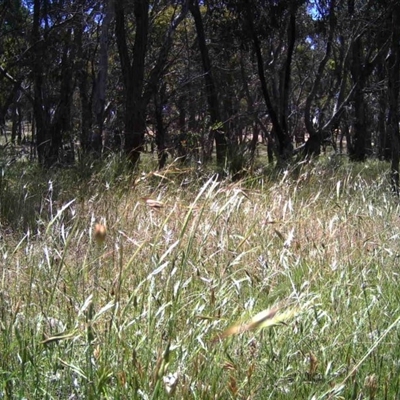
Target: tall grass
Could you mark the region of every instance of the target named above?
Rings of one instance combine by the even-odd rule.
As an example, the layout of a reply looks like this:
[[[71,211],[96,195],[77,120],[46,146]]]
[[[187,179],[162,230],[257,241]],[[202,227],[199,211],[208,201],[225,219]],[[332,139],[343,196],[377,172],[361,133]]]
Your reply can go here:
[[[20,202],[21,213],[33,206],[36,210],[35,219],[28,228],[2,207],[2,223],[0,309],[0,398],[77,399],[161,399],[165,398],[222,399],[308,399],[391,399],[400,397],[399,368],[399,241],[398,204],[387,189],[385,165],[374,162],[362,167],[340,162],[330,165],[327,161],[297,167],[273,179],[263,175],[239,182],[222,181],[210,173],[171,168],[159,173],[148,172],[133,176],[124,173],[112,159],[108,165],[85,176],[78,171],[44,177],[36,176],[35,184],[38,190]],[[21,185],[34,183],[13,171],[6,172],[7,186],[2,186],[1,199],[21,190]]]

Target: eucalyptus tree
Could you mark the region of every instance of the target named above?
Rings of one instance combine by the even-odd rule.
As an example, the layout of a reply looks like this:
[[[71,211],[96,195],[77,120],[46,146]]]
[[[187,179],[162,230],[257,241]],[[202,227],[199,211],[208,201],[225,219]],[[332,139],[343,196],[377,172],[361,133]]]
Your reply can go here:
[[[77,55],[75,67],[76,80],[80,102],[74,106],[79,117],[78,127],[80,143],[83,154],[93,152],[98,155],[112,144],[116,145],[120,135],[115,133],[120,127],[116,121],[120,111],[122,79],[120,66],[117,60],[115,29],[115,7],[114,0],[88,2],[84,0],[80,0],[86,5],[77,11],[74,36]],[[116,149],[121,146],[112,146]]]
[[[254,158],[256,147],[259,140],[260,129],[267,135],[268,130],[262,120],[266,113],[259,92],[259,83],[254,68],[254,58],[248,44],[243,40],[240,15],[230,2],[208,1],[204,17],[206,23],[209,44],[208,49],[213,66],[213,73],[218,100],[219,110],[221,121],[218,125],[222,128],[218,131],[224,134],[227,142],[227,166],[230,173],[234,175],[242,169],[250,165]]]
[[[108,0],[101,3],[102,10],[101,15],[102,17],[101,30],[99,38],[99,45],[98,68],[95,84],[94,97],[94,112],[99,131],[102,132],[104,123],[106,103],[106,97],[108,77],[109,65],[110,45],[112,33],[111,32],[114,15],[114,0]]]
[[[201,62],[197,56],[195,43],[196,37],[193,21],[187,16],[176,30],[174,41],[169,51],[168,58],[168,72],[161,77],[158,85],[158,89],[154,94],[148,108],[148,122],[152,125],[150,129],[157,147],[158,164],[160,169],[165,166],[169,153],[184,163],[191,155],[200,160],[201,130],[201,118],[204,101],[198,82],[202,79]],[[153,40],[159,43],[162,42],[165,29],[169,22],[173,8],[169,8],[163,15],[152,31]],[[149,59],[156,57],[160,47],[154,46],[149,51]]]
[[[190,1],[189,6],[190,13],[186,19],[177,45],[182,47],[181,57],[175,62],[174,77],[176,89],[174,107],[178,112],[178,128],[189,147],[180,147],[181,154],[189,152],[199,158],[198,149],[202,148],[202,160],[210,160],[215,147],[218,166],[226,167],[232,152],[232,147],[241,129],[239,117],[239,93],[241,89],[241,82],[239,53],[240,43],[235,32],[237,21],[235,17],[229,13],[227,6],[224,2],[210,1],[203,3],[196,1]]]
[[[75,69],[77,57],[77,50],[74,40],[77,30],[76,26],[78,11],[86,2],[64,1],[61,5],[58,1],[44,0],[33,0],[32,28],[30,33],[31,45],[31,72],[30,77],[33,88],[33,111],[36,124],[36,144],[39,163],[43,166],[48,168],[57,163],[65,134],[70,134],[72,129],[72,113],[73,97],[75,86]]]
[[[293,69],[293,59],[296,48],[299,16],[304,14],[304,1],[266,1],[258,2],[251,0],[241,2],[235,1],[228,2],[230,6],[241,18],[240,31],[243,43],[252,46],[257,64],[257,71],[262,94],[268,115],[271,121],[273,131],[277,144],[277,155],[280,161],[286,161],[291,158],[293,149],[289,119],[292,107],[290,98],[293,79],[292,73]]]
[[[387,52],[389,43],[388,32],[385,30],[387,34],[384,43],[380,42],[381,35],[383,26],[387,20],[386,15],[388,9],[379,5],[372,1],[362,1],[352,0],[348,2],[348,17],[351,52],[349,69],[352,82],[355,87],[352,101],[353,111],[353,124],[354,138],[351,156],[355,161],[364,161],[367,156],[371,154],[372,147],[370,125],[368,122],[368,103],[365,96],[368,85],[369,79],[377,64],[382,63]]]
[[[106,6],[94,0],[70,0],[61,2],[53,0],[33,0],[26,3],[24,10],[24,25],[14,32],[13,39],[23,37],[26,44],[24,48],[18,49],[15,45],[13,57],[7,57],[9,61],[1,65],[2,76],[13,82],[15,89],[20,91],[31,103],[33,110],[33,131],[39,162],[43,167],[49,167],[57,163],[61,156],[60,151],[66,139],[72,144],[75,132],[80,128],[79,141],[84,152],[88,149],[92,129],[93,115],[96,111],[97,120],[101,119],[102,109],[99,98],[104,99],[105,73],[100,73],[96,82],[96,63],[98,42],[100,42],[100,71],[104,71],[105,47],[106,27],[108,28],[111,19],[106,11],[106,19],[100,16]],[[15,9],[20,2],[9,0],[11,10]],[[80,105],[74,96],[76,87],[78,87]],[[102,34],[97,34],[98,28],[102,26]],[[15,67],[11,68],[10,60],[14,60]],[[15,22],[15,11],[12,15]],[[106,10],[113,10],[112,6]],[[92,103],[97,99],[94,107]],[[7,109],[3,104],[2,109]]]
[[[82,155],[85,155],[95,147],[101,148],[101,143],[97,145],[92,142],[95,138],[93,134],[94,108],[93,103],[94,96],[96,89],[95,67],[94,67],[97,56],[97,50],[99,39],[96,38],[99,26],[103,20],[102,15],[102,10],[98,4],[94,3],[88,8],[82,6],[76,11],[74,23],[74,35],[73,37],[76,54],[74,69],[74,75],[79,96],[79,100],[74,103],[77,118],[76,131],[80,144]],[[100,131],[97,140],[101,141]]]
[[[146,127],[147,107],[152,97],[157,91],[160,80],[165,73],[168,66],[168,54],[172,44],[174,35],[177,28],[186,16],[188,9],[187,1],[183,2],[182,6],[168,2],[150,2],[150,0],[135,0],[131,2],[124,0],[115,0],[116,38],[123,79],[125,115],[124,121],[125,133],[125,150],[132,164],[137,165],[144,142],[144,136]],[[151,67],[148,63],[149,49],[156,44],[149,42],[152,30],[159,14],[165,7],[173,7],[173,11],[168,24],[164,32],[162,43],[158,43],[158,51],[151,60]]]
[[[400,5],[396,2],[392,2],[390,22],[391,31],[390,44],[390,50],[386,60],[388,72],[388,119],[387,123],[389,133],[391,137],[392,141],[391,171],[392,185],[394,192],[399,196],[399,169],[400,155],[399,108],[400,76]]]
[[[0,5],[0,129],[4,129],[6,115],[11,109],[14,116],[17,106],[18,100],[27,85],[26,76],[28,71],[24,55],[30,46],[27,39],[26,31],[28,24],[29,11],[20,0],[5,0]],[[15,128],[15,124],[13,124],[13,131]]]
[[[305,126],[309,134],[309,138],[304,148],[306,157],[311,156],[319,155],[322,142],[326,134],[333,122],[339,116],[338,103],[334,108],[333,116],[327,122],[324,116],[329,100],[328,96],[323,97],[327,100],[317,104],[316,97],[320,94],[321,90],[329,91],[329,87],[322,84],[326,75],[326,65],[331,61],[340,68],[343,59],[338,62],[333,61],[332,54],[334,45],[336,22],[336,16],[335,12],[336,2],[335,0],[314,2],[313,5],[318,14],[317,21],[317,31],[309,38],[313,42],[314,50],[318,45],[319,39],[322,35],[322,44],[325,48],[318,64],[318,67],[311,78],[313,82],[310,90],[306,98],[304,114],[304,118]],[[340,86],[341,93],[333,93],[333,98],[337,98],[337,103],[342,101],[344,92],[346,79],[345,75],[340,74],[336,82],[344,81],[343,85],[333,85],[336,89]],[[318,110],[318,116],[316,119],[315,110]],[[345,104],[340,104],[340,110]]]
[[[215,137],[217,162],[219,165],[223,165],[226,157],[227,142],[226,135],[224,131],[224,126],[222,122],[220,107],[217,88],[215,83],[213,70],[206,41],[205,32],[202,17],[198,0],[190,0],[189,4],[190,12],[193,17],[196,28],[198,43],[201,55],[207,96],[211,127],[210,132],[210,141],[212,142]]]
[[[382,91],[376,89],[380,85],[373,81],[374,72],[379,70],[380,80],[384,75],[383,60],[388,48],[389,33],[385,23],[389,10],[387,6],[370,1],[350,1],[346,3],[333,0],[317,0],[311,2],[316,29],[309,36],[314,51],[321,49],[316,69],[311,72],[312,84],[306,99],[304,114],[305,124],[310,137],[305,146],[305,156],[319,155],[322,141],[341,126],[346,135],[349,154],[353,160],[362,161],[372,153],[372,143],[370,114],[367,110],[373,107],[371,103]]]
[[[338,28],[338,2],[334,0],[317,0],[309,3],[300,26],[303,32],[300,36],[301,40],[296,49],[295,70],[296,74],[295,79],[299,88],[296,97],[298,97],[297,108],[309,136],[306,142],[297,150],[302,150],[302,157],[319,156],[323,142],[331,137],[334,130],[338,128],[342,114],[353,95],[354,87],[349,89],[348,80],[348,68],[349,50],[343,36]]]

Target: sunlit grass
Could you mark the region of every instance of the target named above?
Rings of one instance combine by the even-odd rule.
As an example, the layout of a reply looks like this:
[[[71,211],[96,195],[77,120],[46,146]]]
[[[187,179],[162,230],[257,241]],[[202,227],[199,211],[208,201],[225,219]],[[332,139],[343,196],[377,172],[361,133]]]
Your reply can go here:
[[[273,177],[261,172],[244,181],[232,183],[199,168],[173,166],[161,172],[125,173],[116,159],[86,175],[81,171],[52,175],[29,183],[31,192],[21,203],[21,213],[35,208],[35,225],[31,221],[28,228],[13,219],[15,214],[2,211],[0,314],[0,395],[6,398],[109,399],[127,398],[270,399],[397,398],[399,394],[398,338],[399,298],[399,212],[397,202],[388,189],[385,165],[375,162],[361,166],[330,160],[296,167]],[[16,172],[6,171],[7,186],[2,186],[1,199],[21,190],[17,185],[26,181]]]

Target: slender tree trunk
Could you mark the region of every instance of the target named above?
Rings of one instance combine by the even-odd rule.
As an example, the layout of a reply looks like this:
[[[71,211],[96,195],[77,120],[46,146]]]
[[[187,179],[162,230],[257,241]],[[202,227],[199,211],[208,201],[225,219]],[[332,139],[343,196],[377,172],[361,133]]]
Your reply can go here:
[[[392,21],[392,28],[391,49],[390,54],[387,60],[388,72],[388,99],[389,97],[388,129],[390,132],[392,149],[391,166],[391,171],[392,187],[394,192],[399,196],[399,173],[400,151],[399,113],[399,102],[400,80],[400,49],[399,45],[400,41],[400,5],[396,4],[393,6]]]
[[[167,31],[155,64],[145,82],[145,63],[147,51],[149,28],[149,15],[150,9],[149,0],[133,0],[133,8],[136,28],[131,61],[130,52],[128,46],[125,25],[125,7],[130,4],[125,0],[115,0],[116,37],[122,72],[125,92],[125,150],[133,167],[138,163],[144,144],[144,136],[146,125],[146,119],[147,105],[158,89],[158,83],[168,67],[167,59],[175,31],[187,13],[187,2],[185,1],[181,8],[181,12],[173,18]]]
[[[0,134],[3,134],[3,129],[5,136],[7,142],[7,139],[5,127],[5,117],[11,105],[16,101],[18,92],[20,87],[21,83],[20,81],[14,81],[13,84],[12,88],[9,93],[7,97],[5,98],[3,103],[0,103]],[[5,71],[1,69],[0,72],[3,72],[2,77],[4,73],[5,75]]]
[[[273,161],[273,147],[271,135],[254,110],[255,110],[253,97],[251,95],[245,71],[244,58],[242,51],[240,53],[240,59],[241,75],[245,94],[247,102],[247,110],[248,114],[252,116],[255,120],[255,124],[262,129],[262,135],[266,138],[267,144],[268,161],[271,165]],[[242,128],[238,133],[237,138],[240,144],[242,141]],[[256,141],[253,134],[253,145]],[[258,136],[257,139],[258,142]]]
[[[14,146],[15,145],[16,135],[17,137],[18,125],[18,121],[17,104],[14,103],[12,106],[11,113],[12,124],[11,135],[11,142]]]
[[[167,157],[166,147],[167,131],[164,124],[163,115],[163,109],[165,102],[165,97],[166,87],[165,82],[161,87],[158,95],[154,95],[154,100],[155,114],[156,126],[155,139],[157,147],[158,163],[158,168],[161,169],[166,165]]]
[[[364,161],[371,149],[371,130],[369,125],[366,121],[367,111],[367,104],[364,94],[364,90],[369,77],[378,63],[382,61],[387,52],[389,42],[386,34],[375,43],[376,49],[372,46],[364,55],[364,42],[362,36],[364,32],[358,33],[351,46],[351,59],[350,72],[353,82],[354,94],[353,92],[354,112],[354,124],[353,122],[354,137],[353,154],[350,155],[353,160],[358,161]],[[353,22],[354,6],[354,0],[348,0],[348,12]]]
[[[247,0],[245,13],[246,21],[250,31],[257,60],[258,72],[259,78],[264,99],[272,124],[274,132],[278,140],[278,154],[283,161],[291,157],[292,153],[292,145],[287,132],[283,128],[279,120],[279,117],[272,103],[270,95],[267,86],[264,68],[264,62],[261,50],[260,41],[254,25],[252,11],[253,6],[252,2]]]
[[[109,36],[110,27],[114,17],[114,0],[109,0],[103,3],[103,19],[101,27],[99,59],[98,72],[95,86],[93,103],[97,126],[100,132],[103,132],[104,116],[108,71],[108,62],[109,54],[108,50],[109,46]]]
[[[287,55],[285,63],[283,70],[283,77],[280,97],[281,101],[281,105],[280,110],[281,113],[280,118],[280,123],[282,128],[284,132],[289,132],[288,125],[289,102],[290,90],[291,78],[292,64],[292,60],[294,51],[296,36],[296,14],[297,8],[295,2],[291,2],[290,7],[290,14],[288,26],[287,31]]]
[[[39,164],[46,168],[53,166],[58,160],[64,133],[70,130],[71,116],[71,108],[74,86],[73,76],[75,56],[75,49],[72,45],[72,28],[65,28],[60,35],[62,42],[58,44],[62,52],[59,72],[61,80],[58,93],[55,88],[50,88],[48,82],[52,80],[46,75],[48,66],[46,48],[49,42],[49,18],[47,1],[34,0],[33,9],[33,19],[31,36],[32,44],[34,48],[32,64],[33,88],[33,109],[36,126],[36,142]]]
[[[92,131],[93,118],[92,107],[92,87],[87,64],[87,55],[83,45],[83,35],[85,28],[85,15],[82,9],[76,16],[76,28],[74,34],[74,42],[77,54],[76,73],[77,86],[79,91],[80,107],[80,134],[79,136],[81,149],[83,154],[87,154],[91,147],[91,141],[94,137]]]
[[[132,165],[135,166],[139,161],[142,150],[143,152],[144,138],[146,127],[146,111],[144,107],[141,103],[141,101],[135,101],[134,97],[127,96],[125,100],[125,150]]]
[[[33,54],[33,65],[32,69],[34,98],[33,105],[33,111],[35,120],[36,132],[36,145],[39,164],[44,166],[46,160],[47,150],[49,146],[49,137],[44,108],[42,99],[43,95],[43,69],[41,59],[43,55],[43,43],[40,41],[41,37],[40,33],[41,15],[41,0],[34,0],[33,9],[33,18],[31,38],[32,38],[32,45],[35,46],[35,51]]]
[[[211,64],[206,43],[204,28],[199,6],[198,0],[190,0],[189,7],[191,13],[194,19],[196,28],[198,42],[202,60],[207,98],[208,105],[211,123],[210,138],[211,140],[215,139],[216,149],[217,163],[221,166],[225,163],[225,159],[227,154],[227,141],[224,128],[222,124],[219,103],[217,89],[214,81]]]
[[[18,103],[17,107],[18,113],[18,125],[17,140],[17,144],[20,145],[21,145],[22,141],[23,129],[23,110],[21,104]]]
[[[321,126],[316,130],[312,121],[311,110],[312,104],[318,91],[325,67],[331,55],[333,37],[335,25],[335,0],[330,1],[329,20],[329,31],[326,44],[325,54],[318,67],[317,73],[311,90],[306,99],[304,119],[305,126],[309,134],[309,138],[304,148],[306,157],[315,156],[319,156],[321,149],[322,137]]]
[[[364,89],[365,83],[363,68],[362,65],[364,57],[363,58],[362,41],[360,36],[353,45],[351,72],[353,82],[358,84],[354,94],[354,121],[353,125],[354,143],[354,152],[352,155],[352,159],[356,161],[364,161],[366,157],[366,148],[367,142],[366,138],[367,134],[365,130],[370,129],[366,126],[365,119],[366,114],[365,109]]]
[[[115,0],[116,36],[122,71],[125,93],[124,92],[125,104],[125,116],[124,120],[125,128],[125,150],[133,166],[136,165],[139,160],[143,146],[145,126],[145,116],[146,106],[143,101],[142,96],[143,92],[145,68],[145,58],[147,50],[149,23],[149,0],[133,0],[133,6],[136,26],[135,37],[132,53],[132,63],[130,58],[127,40],[125,24],[125,8],[128,3],[124,0]]]
[[[63,135],[70,130],[71,124],[71,110],[73,91],[73,65],[75,57],[75,51],[71,47],[71,39],[72,32],[69,28],[66,35],[61,63],[61,81],[59,97],[59,101],[52,120],[49,127],[50,129],[50,145],[45,164],[47,168],[52,166],[59,160],[59,152],[62,147]]]
[[[377,121],[378,143],[378,155],[379,159],[389,161],[391,157],[390,152],[390,145],[388,142],[385,119],[386,119],[387,99],[387,94],[385,90],[381,90],[378,95],[378,114]],[[377,67],[377,75],[378,81],[384,81],[386,77],[385,72],[384,63],[380,63]]]

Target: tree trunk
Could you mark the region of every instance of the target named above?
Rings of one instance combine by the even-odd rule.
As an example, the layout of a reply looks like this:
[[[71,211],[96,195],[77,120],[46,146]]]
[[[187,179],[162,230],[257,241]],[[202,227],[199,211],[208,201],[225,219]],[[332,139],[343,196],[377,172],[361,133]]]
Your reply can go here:
[[[134,0],[133,5],[136,26],[135,37],[132,53],[132,63],[130,59],[125,26],[125,10],[126,2],[123,0],[115,0],[116,35],[118,50],[120,58],[122,72],[125,92],[124,94],[125,100],[125,150],[132,165],[136,165],[139,160],[144,141],[145,121],[145,114],[146,106],[143,101],[142,96],[143,92],[145,68],[145,58],[147,50],[149,23],[149,0]]]
[[[388,129],[390,132],[392,149],[391,166],[391,175],[393,192],[399,195],[399,172],[400,150],[399,116],[399,101],[400,79],[400,49],[399,45],[400,39],[400,5],[397,4],[393,6],[392,21],[392,33],[390,54],[387,60],[388,74],[388,100],[389,98]]]
[[[156,126],[155,139],[157,147],[158,163],[158,168],[161,169],[165,167],[167,159],[166,144],[167,135],[167,131],[164,124],[163,115],[163,109],[165,102],[165,96],[166,86],[167,85],[163,84],[159,92],[159,96],[155,95],[154,100],[155,114]]]
[[[17,109],[18,109],[16,102],[15,104],[14,102],[11,108],[11,119],[12,123],[11,134],[11,142],[14,146],[16,140],[18,129],[18,123],[19,121]]]
[[[31,38],[32,38],[32,45],[35,46],[35,51],[33,54],[33,64],[32,69],[34,98],[33,105],[33,111],[35,120],[36,132],[36,145],[39,164],[43,166],[45,165],[47,150],[49,146],[49,137],[48,128],[46,123],[45,112],[42,99],[43,93],[43,69],[41,60],[43,56],[43,47],[44,43],[40,42],[41,6],[41,0],[34,0],[33,9],[33,18]]]
[[[189,7],[191,13],[194,19],[196,28],[198,42],[202,60],[207,98],[211,124],[210,137],[211,140],[215,139],[216,147],[216,156],[218,165],[222,166],[224,165],[227,153],[227,142],[224,128],[222,124],[219,103],[217,89],[213,77],[211,64],[206,43],[204,28],[199,6],[198,0],[190,0]]]
[[[59,85],[48,74],[53,72],[47,61],[46,49],[50,42],[48,33],[53,29],[49,27],[46,0],[41,10],[41,0],[34,0],[32,30],[31,34],[32,44],[35,48],[33,55],[32,65],[33,87],[33,109],[36,125],[36,142],[39,164],[48,169],[58,161],[64,133],[70,130],[71,118],[71,108],[74,86],[73,76],[75,56],[75,46],[72,46],[72,28],[63,28],[61,41],[58,45],[62,52],[59,72],[61,80],[58,91],[49,84]],[[42,11],[44,15],[41,17]]]
[[[351,46],[351,60],[350,71],[353,82],[354,92],[353,96],[354,104],[354,112],[355,116],[353,126],[354,141],[353,152],[351,158],[356,161],[364,161],[371,151],[371,132],[369,124],[366,122],[367,110],[367,103],[364,94],[365,87],[369,78],[377,64],[382,61],[383,56],[387,54],[387,50],[389,42],[386,34],[378,40],[370,45],[365,47],[367,50],[364,55],[364,42],[361,35],[367,34],[370,29],[376,29],[367,25],[368,30],[363,26],[361,32],[358,33]],[[359,30],[360,26],[357,27],[357,21],[354,17],[354,0],[348,1],[348,11],[350,19]]]
[[[309,134],[309,138],[304,148],[304,156],[306,157],[319,156],[321,149],[322,137],[321,126],[319,126],[316,130],[312,122],[311,107],[318,91],[325,67],[331,55],[333,37],[335,25],[335,13],[334,15],[335,0],[330,1],[329,20],[329,30],[326,45],[325,54],[320,63],[311,90],[306,99],[304,119],[305,126]]]
[[[75,57],[75,51],[71,47],[72,32],[69,28],[65,35],[65,40],[61,64],[61,81],[59,97],[59,101],[56,108],[53,119],[50,124],[50,147],[45,164],[48,168],[54,165],[59,159],[59,152],[62,147],[63,136],[71,129],[71,109],[73,92],[74,88],[73,83],[73,65]]]
[[[125,151],[132,165],[136,165],[140,158],[140,154],[143,149],[147,107],[149,102],[158,89],[158,83],[168,67],[167,58],[176,29],[187,14],[187,2],[182,5],[180,14],[173,19],[167,31],[155,64],[145,82],[145,63],[147,51],[149,28],[149,0],[134,0],[133,7],[136,28],[131,60],[127,42],[127,38],[125,26],[125,12],[126,0],[115,0],[116,37],[118,50],[120,58],[124,86],[125,108]]]
[[[79,89],[80,107],[80,134],[79,136],[82,153],[87,154],[91,148],[91,141],[94,137],[92,130],[93,119],[92,106],[92,88],[87,63],[87,55],[83,45],[83,35],[85,28],[85,16],[82,10],[80,11],[76,18],[76,29],[74,33],[75,46],[77,53],[76,72],[78,91]]]
[[[365,110],[364,88],[365,84],[364,74],[362,66],[363,60],[362,41],[360,37],[354,42],[353,46],[351,72],[353,82],[358,84],[354,94],[354,121],[353,126],[354,144],[352,158],[355,161],[364,161],[366,157],[366,146],[367,142],[366,138],[367,134],[366,132],[369,128],[366,126],[365,119],[366,115]]]
[[[20,81],[15,81],[8,95],[4,100],[4,102],[0,104],[0,133],[3,134],[3,130],[4,130],[5,138],[7,142],[7,138],[5,126],[5,117],[11,105],[16,102],[17,96],[21,83]],[[5,70],[0,70],[3,74],[1,75],[5,74]]]
[[[18,103],[17,107],[18,113],[18,125],[17,140],[17,144],[20,145],[21,145],[22,141],[23,131],[23,110],[21,104]]]
[[[297,8],[295,2],[291,2],[290,7],[290,14],[287,31],[287,55],[283,70],[283,74],[282,85],[280,92],[280,99],[281,103],[280,112],[280,123],[282,128],[284,132],[289,133],[288,124],[289,102],[290,90],[291,78],[292,64],[292,60],[294,51],[296,36],[296,14]]]
[[[249,28],[257,60],[258,72],[259,78],[264,99],[273,126],[273,130],[278,140],[278,154],[282,161],[284,161],[291,157],[292,153],[292,145],[287,132],[283,128],[281,124],[277,113],[272,103],[267,86],[264,69],[264,62],[261,50],[260,41],[256,32],[253,20],[252,9],[253,5],[248,1],[246,1],[245,17]]]
[[[390,146],[386,129],[386,125],[385,121],[386,119],[387,99],[387,95],[386,91],[382,90],[378,94],[378,113],[377,122],[378,144],[378,156],[380,160],[389,161],[391,157],[390,150]],[[384,63],[382,63],[377,65],[377,75],[378,81],[384,81],[386,77],[385,72]]]
[[[98,72],[95,85],[93,107],[94,105],[94,111],[96,118],[96,123],[100,132],[103,132],[104,116],[106,93],[108,70],[108,58],[109,36],[110,26],[114,17],[114,0],[109,0],[104,2],[103,7],[103,19],[101,27],[100,42],[99,57]]]

